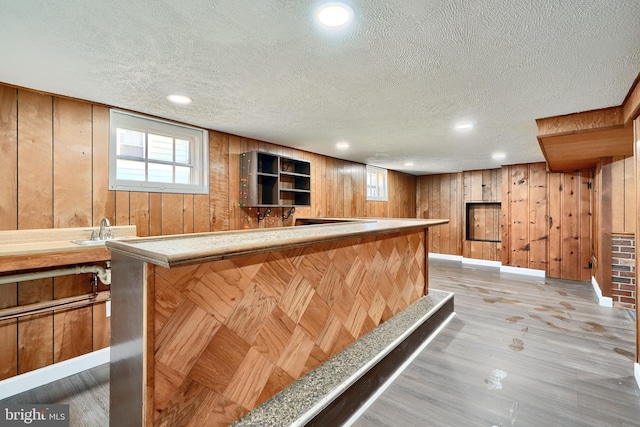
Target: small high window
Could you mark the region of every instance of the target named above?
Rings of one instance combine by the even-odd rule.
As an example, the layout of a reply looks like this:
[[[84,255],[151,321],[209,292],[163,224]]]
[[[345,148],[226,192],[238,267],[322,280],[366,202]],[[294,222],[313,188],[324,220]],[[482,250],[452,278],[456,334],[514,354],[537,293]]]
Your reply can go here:
[[[109,178],[109,189],[114,190],[208,194],[208,133],[204,130],[114,110],[110,111]]]
[[[387,188],[387,171],[388,170],[368,165],[366,166],[367,184],[367,193],[366,200],[371,201],[388,201]]]

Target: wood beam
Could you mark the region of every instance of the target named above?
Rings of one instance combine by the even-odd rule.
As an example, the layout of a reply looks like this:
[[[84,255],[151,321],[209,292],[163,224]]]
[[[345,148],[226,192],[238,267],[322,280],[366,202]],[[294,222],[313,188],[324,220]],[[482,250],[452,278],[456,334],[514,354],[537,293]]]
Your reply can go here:
[[[633,128],[620,125],[599,130],[593,130],[580,132],[564,133],[547,136],[538,136],[538,140],[548,165],[549,170],[554,172],[573,171],[593,168],[602,157],[615,156],[629,156],[633,154]]]
[[[581,132],[589,130],[602,129],[617,127],[624,125],[623,114],[623,108],[619,106],[566,115],[536,119],[538,130],[538,137],[545,136],[552,136]]]
[[[630,125],[636,118],[640,116],[640,72],[623,103],[623,113],[624,121],[625,125]]]

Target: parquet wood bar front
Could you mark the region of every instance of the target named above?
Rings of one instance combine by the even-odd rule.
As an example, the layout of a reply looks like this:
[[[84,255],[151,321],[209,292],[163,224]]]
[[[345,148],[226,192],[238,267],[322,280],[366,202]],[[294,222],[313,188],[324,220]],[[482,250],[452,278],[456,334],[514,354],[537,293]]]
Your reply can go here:
[[[223,425],[231,421],[225,414],[241,416],[421,297],[426,282],[424,230],[311,246],[170,269],[154,266],[155,299],[154,345],[155,371],[153,408],[154,425],[192,425],[204,405],[210,405],[209,425]]]
[[[416,301],[428,292],[427,233],[428,222],[412,220],[386,222],[399,225],[384,232],[377,230],[379,220],[337,229],[344,234],[339,240],[321,225],[294,228],[305,235],[320,233],[325,239],[295,244],[281,244],[266,252],[257,246],[253,250],[235,253],[232,247],[226,256],[213,258],[207,253],[192,261],[166,268],[145,257],[127,256],[127,244],[120,248],[113,242],[113,278],[119,280],[123,294],[112,289],[115,310],[112,322],[112,383],[112,420],[141,419],[143,425],[173,426],[202,425],[228,425]],[[135,318],[142,318],[143,324],[135,327],[137,351],[120,351],[134,339],[121,336],[132,333],[130,314]],[[349,227],[362,227],[364,232],[351,232]],[[132,419],[130,412],[135,406],[139,412]],[[135,378],[123,373],[133,371],[139,372]],[[194,243],[185,242],[179,247],[190,248]],[[127,410],[123,405],[138,402]],[[125,300],[132,308],[124,309]]]

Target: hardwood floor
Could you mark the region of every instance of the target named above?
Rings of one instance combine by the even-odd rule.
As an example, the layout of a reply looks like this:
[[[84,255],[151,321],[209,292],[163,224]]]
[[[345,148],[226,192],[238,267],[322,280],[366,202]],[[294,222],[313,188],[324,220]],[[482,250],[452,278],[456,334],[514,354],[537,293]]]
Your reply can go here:
[[[502,273],[497,269],[432,259],[430,263],[430,287],[455,292],[456,317],[353,425],[365,426],[640,426],[640,392],[633,376],[634,346],[634,321],[629,311],[600,307],[590,283],[529,277]]]
[[[54,382],[5,399],[0,401],[0,406],[10,404],[69,404],[70,426],[75,427],[100,427],[109,425],[109,364],[104,364],[95,368],[81,372]]]
[[[361,417],[355,422],[355,426],[502,426],[640,426],[640,392],[633,376],[634,320],[628,311],[598,306],[596,297],[589,283],[539,278],[501,273],[496,268],[475,266],[451,261],[430,260],[430,287],[455,292],[456,318],[446,327]],[[70,403],[71,426],[108,426],[109,365],[102,366],[4,400],[0,404],[21,403]]]

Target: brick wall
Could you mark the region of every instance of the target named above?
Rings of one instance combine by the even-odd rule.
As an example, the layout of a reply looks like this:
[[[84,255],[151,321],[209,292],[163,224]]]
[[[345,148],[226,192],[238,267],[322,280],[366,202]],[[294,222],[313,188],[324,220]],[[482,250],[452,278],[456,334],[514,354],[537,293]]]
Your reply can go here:
[[[635,309],[636,288],[635,271],[635,237],[632,235],[614,235],[612,237],[612,292],[613,306],[618,308]]]

